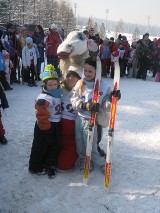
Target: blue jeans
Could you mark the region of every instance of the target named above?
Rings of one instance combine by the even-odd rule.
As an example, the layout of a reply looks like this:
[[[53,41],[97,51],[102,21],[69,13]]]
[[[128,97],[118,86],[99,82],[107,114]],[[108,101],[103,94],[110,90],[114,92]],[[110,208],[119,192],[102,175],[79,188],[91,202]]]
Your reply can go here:
[[[76,133],[76,146],[77,152],[79,156],[80,160],[80,164],[82,162],[84,162],[85,158],[87,144],[88,130],[89,120],[79,116],[78,114],[75,121],[75,126],[76,130],[75,135]],[[98,166],[99,167],[101,167],[105,165],[105,158],[101,157],[97,150],[97,128],[95,125],[94,130],[94,132],[92,148],[91,157],[92,162]]]

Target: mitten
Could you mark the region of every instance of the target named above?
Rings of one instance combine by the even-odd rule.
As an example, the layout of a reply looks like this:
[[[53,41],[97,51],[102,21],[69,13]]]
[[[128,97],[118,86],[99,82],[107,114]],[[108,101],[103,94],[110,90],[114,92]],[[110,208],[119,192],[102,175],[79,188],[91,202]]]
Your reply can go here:
[[[121,99],[121,94],[120,90],[117,90],[113,89],[115,90],[111,91],[109,99],[110,103],[112,100],[112,96],[117,97],[119,101],[120,97]]]
[[[100,105],[99,103],[88,102],[84,102],[83,104],[82,102],[81,109],[86,110],[97,112],[99,111]]]

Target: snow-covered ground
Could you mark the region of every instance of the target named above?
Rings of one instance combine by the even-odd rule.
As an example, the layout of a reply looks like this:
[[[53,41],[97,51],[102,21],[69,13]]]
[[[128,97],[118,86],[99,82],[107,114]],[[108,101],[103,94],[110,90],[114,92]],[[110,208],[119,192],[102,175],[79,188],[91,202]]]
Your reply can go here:
[[[96,169],[90,173],[89,182],[89,186],[82,186],[82,176],[79,172],[78,168],[71,172],[65,173],[57,173],[56,179],[50,179],[46,176],[36,176],[28,173],[28,163],[33,136],[33,130],[35,121],[34,108],[34,101],[41,89],[41,82],[37,88],[33,87],[31,88],[25,85],[13,85],[13,91],[7,91],[6,93],[10,106],[7,118],[3,116],[3,120],[6,130],[6,136],[8,140],[8,145],[0,145],[0,213],[98,213],[160,213],[160,83],[154,82],[150,76],[146,81],[125,78],[121,79],[120,85],[122,96],[121,100],[118,102],[114,141],[112,155],[112,163],[111,183],[109,191],[106,191],[103,186],[103,175]],[[107,130],[105,130],[101,146],[106,150],[107,138]],[[107,81],[112,86],[112,80],[108,78]]]

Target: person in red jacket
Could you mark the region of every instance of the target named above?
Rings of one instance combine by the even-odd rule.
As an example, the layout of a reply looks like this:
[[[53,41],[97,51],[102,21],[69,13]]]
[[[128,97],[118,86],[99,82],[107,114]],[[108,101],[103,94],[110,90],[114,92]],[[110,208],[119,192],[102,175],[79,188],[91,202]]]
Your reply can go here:
[[[115,63],[115,62],[119,60],[119,57],[118,46],[114,41],[110,39],[109,43],[108,44],[110,48],[110,59],[111,57],[110,61],[111,59],[110,65],[111,69],[111,73],[110,77],[113,78],[114,78]]]
[[[58,60],[57,51],[58,46],[62,43],[62,40],[59,35],[57,31],[57,27],[54,23],[51,25],[50,32],[47,37],[46,40],[46,44],[45,42],[46,48],[46,54],[47,60],[47,64],[52,64],[55,68],[55,70],[58,70],[59,58]]]
[[[62,117],[60,123],[60,148],[57,161],[57,170],[60,172],[65,172],[69,171],[74,168],[78,157],[76,150],[75,133],[75,119],[77,114],[73,108],[70,99],[73,94],[72,89],[76,84],[80,77],[75,71],[70,70],[67,75],[63,82],[61,84],[61,94],[62,108],[61,106],[62,112]]]

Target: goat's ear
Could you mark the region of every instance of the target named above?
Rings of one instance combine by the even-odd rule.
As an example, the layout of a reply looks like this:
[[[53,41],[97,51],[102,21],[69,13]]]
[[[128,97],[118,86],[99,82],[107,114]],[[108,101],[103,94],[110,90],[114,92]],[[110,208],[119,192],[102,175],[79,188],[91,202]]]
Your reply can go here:
[[[88,50],[94,52],[96,52],[98,50],[98,46],[96,42],[94,40],[90,39],[88,39],[87,44]]]

